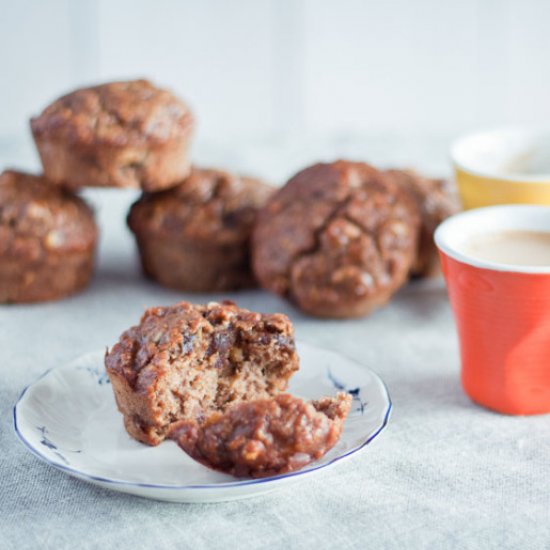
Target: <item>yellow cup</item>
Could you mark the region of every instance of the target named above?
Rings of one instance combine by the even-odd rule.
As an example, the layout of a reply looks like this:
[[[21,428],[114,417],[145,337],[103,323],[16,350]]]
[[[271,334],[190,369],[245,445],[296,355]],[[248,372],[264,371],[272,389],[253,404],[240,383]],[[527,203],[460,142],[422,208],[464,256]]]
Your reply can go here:
[[[499,204],[527,204],[550,205],[550,131],[531,130],[518,128],[489,131],[468,135],[457,140],[451,147],[451,157],[455,173],[455,177],[464,208],[469,209]]]

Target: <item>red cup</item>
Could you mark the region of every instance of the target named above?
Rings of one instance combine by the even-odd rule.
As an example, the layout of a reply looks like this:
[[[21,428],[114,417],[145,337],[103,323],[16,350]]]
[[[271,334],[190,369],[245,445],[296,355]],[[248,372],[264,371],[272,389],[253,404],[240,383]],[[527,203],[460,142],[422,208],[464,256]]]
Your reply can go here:
[[[466,393],[474,402],[501,413],[516,415],[530,415],[550,412],[550,266],[530,266],[502,264],[475,259],[463,252],[465,242],[478,235],[503,231],[525,230],[550,232],[550,207],[518,205],[507,205],[482,208],[461,213],[451,217],[439,226],[435,235],[451,304],[454,313],[460,343],[462,384]]]

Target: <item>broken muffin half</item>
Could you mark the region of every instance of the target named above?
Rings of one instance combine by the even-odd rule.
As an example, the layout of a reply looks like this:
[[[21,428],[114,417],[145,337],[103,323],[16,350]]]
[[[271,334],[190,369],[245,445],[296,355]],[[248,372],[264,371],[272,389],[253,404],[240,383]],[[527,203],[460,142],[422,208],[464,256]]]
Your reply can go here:
[[[274,397],[235,404],[224,412],[214,412],[202,423],[192,420],[184,420],[175,425],[170,435],[189,456],[206,466],[239,477],[265,477],[298,470],[326,454],[336,443],[340,437],[344,422],[350,410],[352,398],[348,393],[340,393],[333,397],[325,397],[316,401],[307,402],[289,394],[280,394]]]
[[[130,436],[148,445],[157,445],[164,440],[178,421],[187,420],[200,423],[213,412],[222,412],[231,405],[242,402],[268,398],[287,389],[289,379],[299,367],[292,324],[284,314],[261,314],[238,308],[233,302],[200,305],[182,302],[166,307],[157,307],[146,310],[139,324],[124,332],[117,343],[106,353],[105,364],[114,392],[118,408],[123,415],[125,427]]]

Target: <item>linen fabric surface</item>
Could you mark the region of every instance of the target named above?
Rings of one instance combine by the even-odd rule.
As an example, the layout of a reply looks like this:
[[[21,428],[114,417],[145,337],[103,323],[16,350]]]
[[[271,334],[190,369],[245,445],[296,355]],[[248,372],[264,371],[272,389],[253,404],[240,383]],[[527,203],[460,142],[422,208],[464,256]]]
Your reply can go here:
[[[230,294],[187,295],[161,288],[141,277],[133,241],[123,222],[135,194],[122,191],[93,191],[88,195],[97,210],[102,236],[97,274],[87,291],[64,301],[24,306],[0,306],[0,548],[5,550],[46,548],[65,549],[146,548],[239,549],[456,548],[465,549],[550,548],[550,482],[548,471],[550,452],[550,416],[512,417],[498,415],[472,404],[460,388],[458,343],[443,280],[411,283],[386,307],[363,320],[331,321],[308,318],[277,297],[257,290]],[[12,408],[23,388],[47,370],[85,353],[112,345],[123,330],[136,323],[145,307],[188,299],[197,302],[231,297],[242,307],[268,312],[283,311],[294,321],[297,339],[342,352],[376,371],[387,384],[395,407],[387,429],[366,450],[318,475],[260,498],[216,504],[173,504],[151,501],[101,489],[63,474],[36,459],[17,440],[12,428]]]

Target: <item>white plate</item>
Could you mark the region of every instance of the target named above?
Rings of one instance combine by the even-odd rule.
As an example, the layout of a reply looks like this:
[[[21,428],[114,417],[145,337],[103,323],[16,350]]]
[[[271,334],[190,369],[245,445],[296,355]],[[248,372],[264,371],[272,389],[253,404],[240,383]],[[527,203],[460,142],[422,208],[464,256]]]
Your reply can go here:
[[[32,453],[52,466],[71,475],[106,488],[154,499],[182,502],[214,502],[244,498],[262,494],[320,472],[361,450],[379,434],[387,423],[391,409],[391,401],[385,385],[376,374],[342,355],[299,342],[298,347],[302,365],[292,380],[289,391],[304,398],[315,398],[344,389],[353,395],[352,411],[346,421],[341,439],[334,448],[320,460],[297,472],[261,479],[238,479],[209,469],[193,461],[170,440],[156,447],[148,447],[130,438],[124,430],[121,417],[116,408],[112,390],[103,366],[103,351],[82,356],[73,363],[50,370],[24,390],[14,408],[14,428],[21,441]]]

